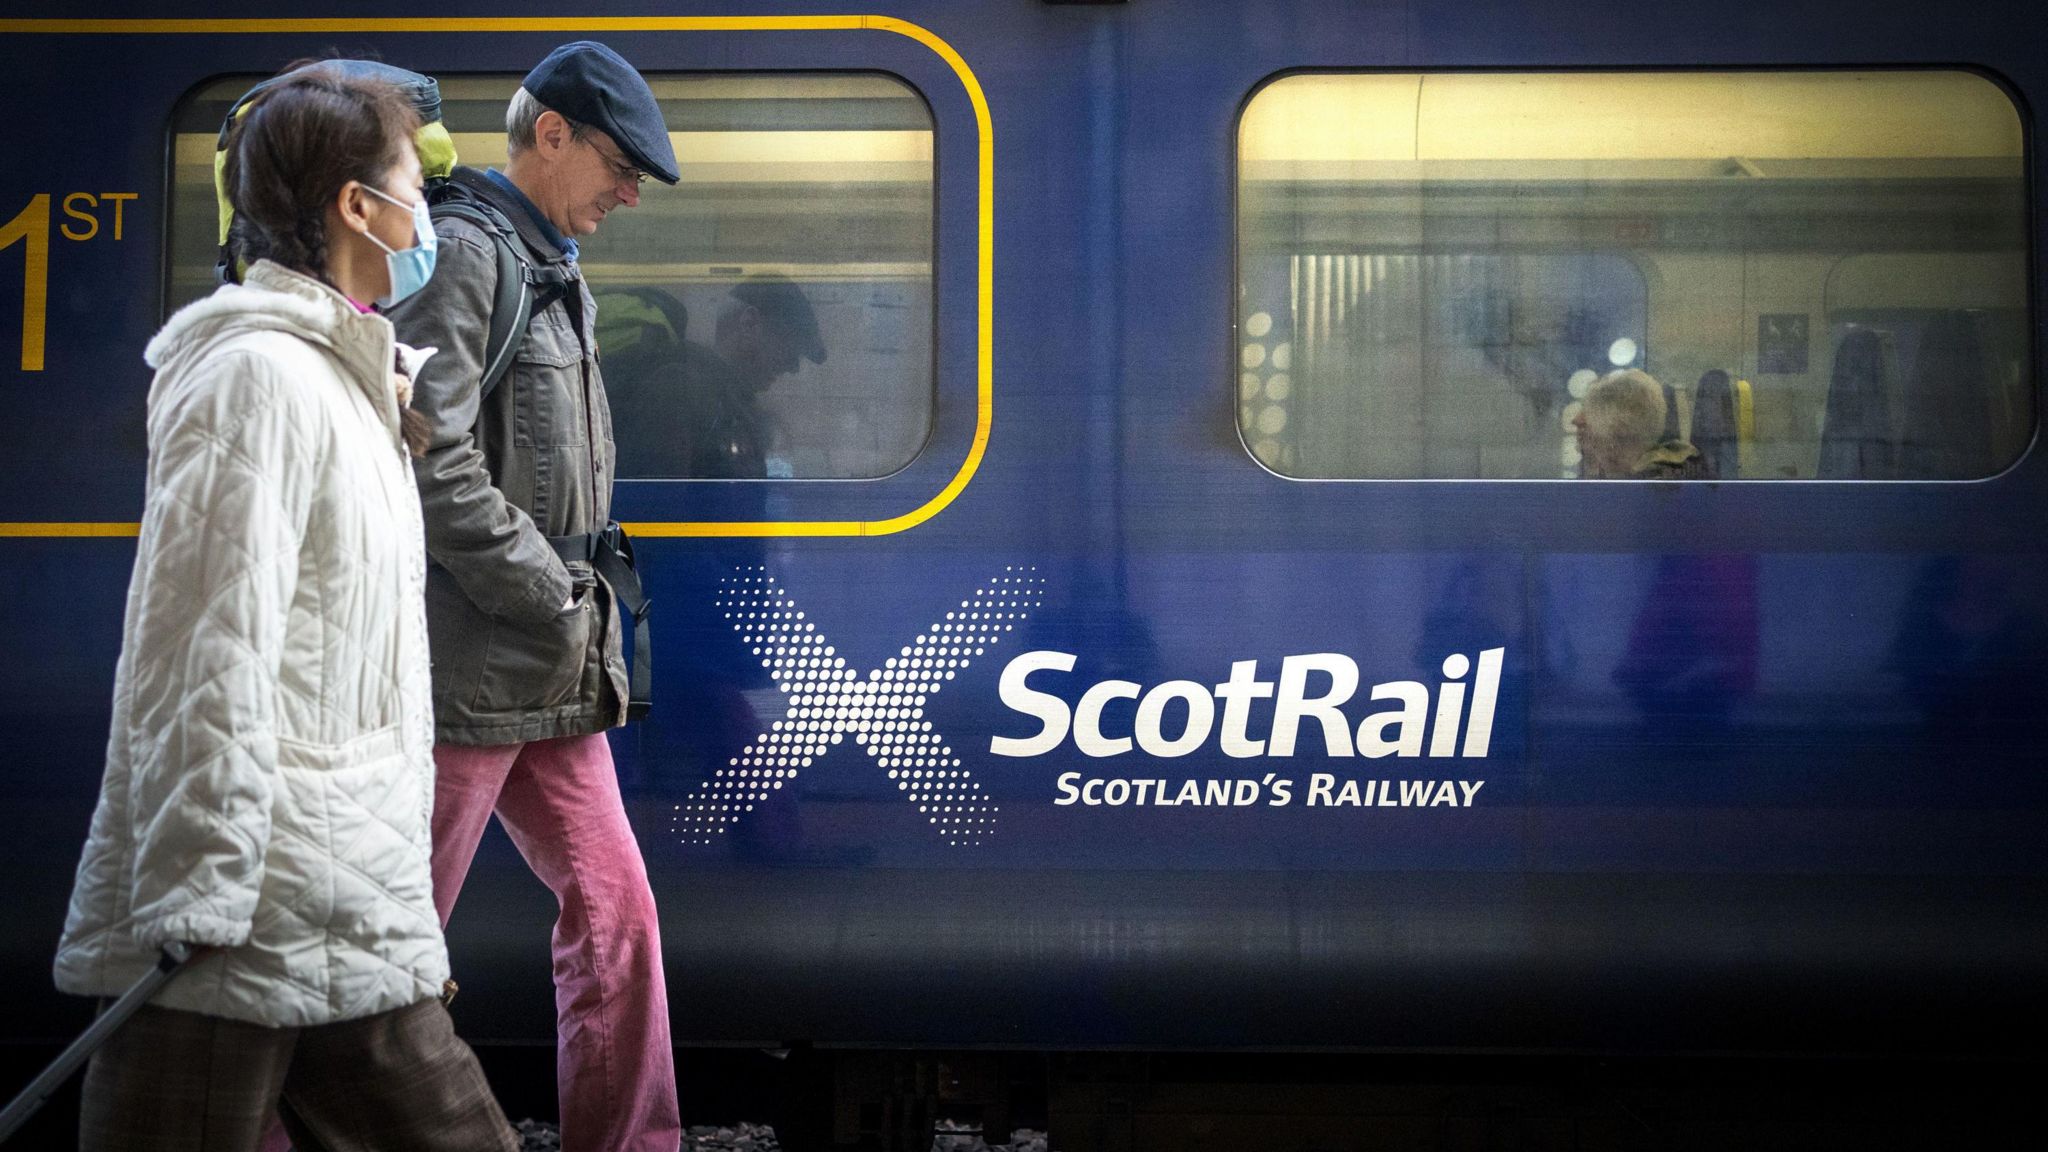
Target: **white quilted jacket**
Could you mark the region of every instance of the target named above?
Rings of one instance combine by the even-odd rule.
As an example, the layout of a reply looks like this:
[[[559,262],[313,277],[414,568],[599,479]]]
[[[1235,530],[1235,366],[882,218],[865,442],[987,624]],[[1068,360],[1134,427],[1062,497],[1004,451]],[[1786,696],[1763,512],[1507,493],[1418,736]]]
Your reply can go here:
[[[307,1026],[379,1013],[438,995],[449,966],[431,894],[432,716],[423,602],[424,552],[419,503],[399,432],[392,326],[316,281],[264,261],[246,279],[178,312],[150,344],[145,358],[158,371],[150,393],[146,501],[117,671],[106,769],[54,970],[61,990],[86,995],[115,995],[141,975],[165,940],[227,946],[173,979],[156,1004],[272,1026]]]

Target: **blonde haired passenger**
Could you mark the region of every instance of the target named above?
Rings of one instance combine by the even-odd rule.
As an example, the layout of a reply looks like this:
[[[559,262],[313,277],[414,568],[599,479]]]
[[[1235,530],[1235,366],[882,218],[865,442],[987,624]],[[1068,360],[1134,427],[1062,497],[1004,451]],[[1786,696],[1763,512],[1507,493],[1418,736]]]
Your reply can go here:
[[[1581,477],[1589,479],[1691,480],[1714,478],[1707,461],[1697,448],[1680,437],[1666,437],[1668,403],[1663,386],[1652,375],[1630,368],[1612,373],[1592,384],[1573,423],[1581,456]]]

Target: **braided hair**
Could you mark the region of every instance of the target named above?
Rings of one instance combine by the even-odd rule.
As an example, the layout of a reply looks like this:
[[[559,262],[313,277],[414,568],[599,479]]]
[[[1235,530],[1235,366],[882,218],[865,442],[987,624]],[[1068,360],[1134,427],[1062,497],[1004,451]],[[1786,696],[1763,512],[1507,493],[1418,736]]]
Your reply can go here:
[[[228,241],[230,259],[247,264],[263,258],[327,283],[327,210],[350,180],[374,186],[413,148],[420,117],[401,89],[381,80],[317,66],[301,67],[251,101],[231,130],[224,160],[223,183],[234,214]],[[427,424],[422,416],[401,404],[401,425],[409,448],[418,456],[426,446]]]

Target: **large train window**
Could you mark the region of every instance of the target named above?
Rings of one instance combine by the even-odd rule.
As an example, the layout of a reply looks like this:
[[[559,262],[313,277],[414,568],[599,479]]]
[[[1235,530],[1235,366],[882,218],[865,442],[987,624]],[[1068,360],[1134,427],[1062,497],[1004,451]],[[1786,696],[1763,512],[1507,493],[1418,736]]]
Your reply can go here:
[[[933,120],[921,96],[900,80],[879,74],[649,76],[670,128],[683,180],[673,188],[649,181],[638,207],[616,213],[582,245],[581,265],[598,300],[598,330],[622,479],[874,478],[894,473],[916,457],[929,435],[933,406]],[[174,120],[170,295],[174,307],[210,291],[216,253],[211,158],[225,108],[260,77],[237,77],[208,84],[181,103]],[[446,120],[462,163],[483,167],[505,164],[504,115],[518,76],[440,76]]]
[[[1767,479],[1965,479],[1991,475],[2016,460],[2032,433],[2023,135],[2013,103],[1986,78],[1954,71],[1777,73],[1298,74],[1270,82],[1247,103],[1239,130],[1239,291],[1233,373],[1241,438],[1267,468],[1299,478],[1542,478],[1590,474],[1577,431],[1590,386],[1619,369],[1641,369],[1662,385],[1661,422],[1641,404],[1649,444],[1632,475]],[[1683,470],[1650,465],[1690,458]]]

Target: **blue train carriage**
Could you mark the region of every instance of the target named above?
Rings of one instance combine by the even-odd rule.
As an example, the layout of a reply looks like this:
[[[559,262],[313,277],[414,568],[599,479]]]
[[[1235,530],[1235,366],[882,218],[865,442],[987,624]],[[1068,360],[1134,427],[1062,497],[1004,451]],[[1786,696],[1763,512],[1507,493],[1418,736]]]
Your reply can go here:
[[[1854,22],[1762,4],[1513,5],[1147,2],[1097,8],[904,2],[879,15],[722,15],[694,2],[632,19],[497,8],[290,22],[161,9],[190,23],[0,19],[17,74],[0,183],[0,368],[15,395],[2,454],[7,826],[0,866],[20,881],[1,949],[18,1038],[60,1035],[87,1014],[42,989],[100,763],[143,462],[141,346],[168,311],[211,288],[213,135],[230,100],[287,59],[339,47],[434,73],[464,162],[501,162],[503,103],[531,61],[572,33],[603,37],[649,73],[684,172],[586,243],[621,466],[616,507],[637,534],[655,605],[657,711],[613,739],[663,913],[677,1037],[700,1044],[1572,1049],[1591,1047],[2009,1050],[2043,1019],[2044,591],[2040,521],[2030,99],[2043,91],[2038,16],[2013,6],[1942,17],[1887,0]],[[493,836],[449,937],[479,1040],[547,1038],[546,895]],[[1582,481],[1572,424],[1592,380],[1631,367],[1666,385],[1667,432],[1696,444],[1718,479],[1672,483]]]

